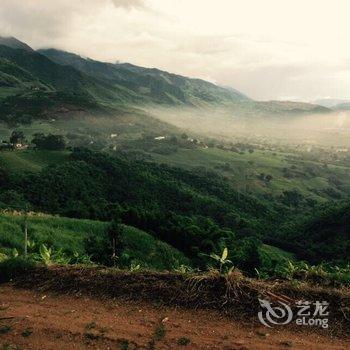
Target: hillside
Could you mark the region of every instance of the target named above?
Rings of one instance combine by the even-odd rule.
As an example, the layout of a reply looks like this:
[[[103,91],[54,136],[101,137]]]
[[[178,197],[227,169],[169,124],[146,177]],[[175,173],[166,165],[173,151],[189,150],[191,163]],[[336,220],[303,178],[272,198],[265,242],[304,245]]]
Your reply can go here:
[[[346,99],[340,99],[327,98],[323,99],[318,99],[314,101],[314,103],[328,108],[338,108],[335,106],[345,103],[349,103],[350,101]]]
[[[345,102],[343,103],[337,104],[334,108],[334,109],[343,110],[350,110],[350,102]]]
[[[253,149],[252,145],[250,150],[241,151],[237,148],[230,149],[208,148],[179,149],[175,152],[168,154],[161,154],[156,147],[150,154],[155,161],[195,171],[206,169],[220,174],[228,179],[233,187],[239,191],[247,190],[257,195],[269,195],[284,202],[284,194],[289,191],[296,191],[302,195],[300,206],[304,200],[319,202],[340,198],[347,198],[350,194],[349,166],[331,165],[325,169],[323,161],[308,160],[296,154],[292,154],[286,151],[281,152]],[[270,176],[272,181],[266,181],[266,176]],[[331,179],[337,179],[336,184]]]
[[[83,262],[89,256],[94,263],[108,263],[108,248],[109,244],[107,234],[109,223],[89,220],[80,220],[57,217],[46,215],[32,215],[28,219],[29,240],[35,244],[33,248],[30,248],[30,252],[37,252],[42,244],[53,249],[53,255],[63,263],[68,262]],[[143,231],[130,226],[123,226],[121,241],[122,249],[119,254],[119,264],[128,268],[139,264],[144,268],[159,270],[170,270],[178,267],[183,264],[189,266],[190,262],[182,253],[165,243],[160,241]],[[22,254],[23,250],[23,230],[24,216],[5,214],[0,214],[0,253],[9,254],[14,247]]]
[[[13,37],[4,37],[0,36],[0,45],[2,45],[15,49],[22,49],[28,51],[33,51],[33,49],[28,45]]]
[[[132,161],[119,157],[84,151],[76,151],[65,161],[54,166],[48,166],[32,174],[18,173],[18,168],[13,167],[13,172],[3,168],[3,176],[6,180],[0,185],[0,202],[5,207],[24,207],[29,205],[35,210],[77,218],[97,219],[106,221],[118,216],[126,224],[136,227],[171,245],[182,252],[198,265],[206,265],[207,258],[202,253],[210,254],[214,251],[220,252],[225,246],[229,247],[237,264],[250,271],[260,245],[259,238],[269,228],[274,211],[273,205],[235,191],[224,179],[218,176],[210,177],[205,174],[196,174],[180,169],[138,161]],[[41,163],[47,161],[38,155],[36,159]],[[35,161],[33,157],[27,156],[28,161]],[[238,250],[238,241],[242,246]]]
[[[83,114],[89,112],[100,114],[118,115],[121,109],[130,110],[134,107],[141,108],[147,105],[180,106],[208,108],[225,108],[243,116],[300,115],[308,113],[325,113],[330,112],[327,108],[312,104],[280,101],[261,102],[252,100],[235,89],[222,87],[200,79],[193,79],[152,68],[139,67],[128,63],[119,63],[115,64],[97,61],[70,53],[53,49],[34,51],[27,45],[14,38],[1,38],[0,43],[0,120],[12,124],[21,123],[29,123],[36,119],[49,118],[53,116],[60,117]]]
[[[84,59],[79,56],[55,50],[44,50],[37,52],[33,51],[30,47],[14,38],[0,38],[0,120],[9,121],[29,122],[36,118],[42,118],[49,113],[62,109],[71,110],[90,110],[99,106],[105,108],[113,109],[123,106],[141,105],[147,103],[174,105],[182,104],[189,105],[201,105],[232,102],[249,99],[238,92],[230,91],[199,79],[192,79],[160,71],[156,69],[148,69],[127,64],[111,64]]]
[[[251,271],[252,265],[258,266],[260,262],[257,255],[262,241],[295,253],[298,258],[321,262],[327,255],[327,260],[347,259],[346,247],[350,242],[347,231],[338,231],[331,234],[331,227],[327,239],[323,239],[322,232],[315,229],[314,233],[308,225],[303,228],[296,225],[285,224],[281,229],[278,225],[291,220],[299,223],[315,214],[316,209],[310,210],[307,196],[303,197],[294,191],[285,192],[280,197],[264,196],[256,196],[236,190],[227,179],[210,171],[190,171],[142,161],[128,160],[120,156],[84,151],[76,151],[71,154],[66,152],[22,151],[0,154],[4,181],[0,182],[0,202],[4,206],[30,206],[35,210],[77,218],[94,219],[106,221],[118,216],[125,224],[136,227],[169,244],[182,252],[192,260],[193,264],[202,266],[208,262],[200,253],[220,252],[226,245],[231,252],[233,261],[244,270]],[[276,159],[274,166],[279,166],[280,159]],[[339,239],[343,239],[346,244],[339,245]],[[225,155],[224,151],[219,150],[215,153]],[[284,211],[284,217],[278,216],[280,211]]]
[[[192,79],[155,69],[140,67],[127,63],[116,63],[114,64],[96,61],[88,58],[84,58],[75,54],[53,49],[38,50],[39,52],[57,63],[72,66],[90,76],[114,83],[123,86],[143,96],[151,102],[170,104],[171,105],[183,104],[206,107],[219,104],[223,107],[228,106],[243,114],[251,114],[249,113],[261,114],[265,116],[272,114],[287,114],[298,115],[308,113],[326,113],[331,111],[327,108],[314,104],[286,101],[268,101],[266,102],[254,101],[232,87],[221,87],[199,79]]]
[[[203,104],[236,102],[241,101],[248,101],[249,99],[237,91],[229,90],[199,79],[192,79],[156,69],[152,69],[140,67],[128,63],[122,64],[117,63],[115,64],[101,62],[86,58],[70,53],[52,49],[40,50],[38,52],[44,55],[53,61],[60,64],[71,66],[92,77],[96,78],[109,82],[115,86],[122,86],[136,94],[142,96],[146,101],[156,103],[162,103],[174,105],[179,104],[199,105]]]
[[[324,262],[335,261],[350,262],[350,203],[348,202],[330,203],[320,208],[314,212],[312,216],[296,218],[291,222],[285,223],[279,232],[271,241],[278,244],[288,250],[295,252],[299,258],[314,262],[320,262],[320,256]]]
[[[49,118],[50,114],[63,108],[76,110],[93,109],[97,108],[95,97],[90,91],[94,91],[96,84],[92,79],[85,77],[79,72],[70,67],[66,67],[56,64],[45,57],[35,52],[21,49],[14,49],[6,46],[0,45],[0,120],[4,121],[11,124],[20,123],[31,123],[33,119],[42,118]]]
[[[287,117],[300,116],[314,114],[326,114],[331,112],[331,109],[326,107],[315,104],[301,102],[287,101],[246,101],[248,102],[238,103],[231,107],[232,111],[242,116],[255,117],[264,117],[262,118],[271,117],[276,117],[279,119],[282,117]],[[229,106],[228,110],[230,110]]]

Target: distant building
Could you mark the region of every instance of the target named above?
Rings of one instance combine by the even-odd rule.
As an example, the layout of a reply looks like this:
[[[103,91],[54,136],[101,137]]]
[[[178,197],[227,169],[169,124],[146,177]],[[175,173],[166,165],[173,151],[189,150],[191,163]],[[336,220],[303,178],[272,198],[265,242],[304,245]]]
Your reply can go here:
[[[18,143],[14,144],[6,142],[7,141],[2,141],[0,144],[0,151],[8,151],[19,150],[23,150],[28,149],[29,145],[27,144],[22,143]]]
[[[14,149],[21,150],[23,150],[28,149],[28,145],[26,144],[16,143],[18,144],[15,144],[13,145]]]
[[[167,137],[163,136],[157,136],[159,137],[155,137],[154,140],[163,140]]]

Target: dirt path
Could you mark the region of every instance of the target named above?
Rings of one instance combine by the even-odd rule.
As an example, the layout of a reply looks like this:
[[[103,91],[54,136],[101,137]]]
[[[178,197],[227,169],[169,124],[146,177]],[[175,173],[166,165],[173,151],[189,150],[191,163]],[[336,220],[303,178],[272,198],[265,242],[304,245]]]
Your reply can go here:
[[[1,285],[0,290],[0,349],[46,350],[87,349],[150,349],[210,349],[239,350],[296,349],[305,350],[314,349],[345,350],[350,348],[350,342],[328,337],[314,333],[299,332],[291,330],[271,329],[242,324],[231,320],[213,311],[196,311],[162,307],[141,303],[116,301],[116,300],[101,301],[83,296],[79,297],[36,293],[32,291],[14,289],[8,285]]]

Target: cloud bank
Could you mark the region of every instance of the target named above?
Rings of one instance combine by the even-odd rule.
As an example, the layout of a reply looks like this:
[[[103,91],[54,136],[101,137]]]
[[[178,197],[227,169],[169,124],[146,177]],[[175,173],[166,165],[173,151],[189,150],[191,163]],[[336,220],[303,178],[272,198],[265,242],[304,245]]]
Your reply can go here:
[[[58,0],[54,2],[45,0],[1,0],[0,13],[0,34],[14,36],[26,42],[34,48],[53,47],[75,52],[95,59],[113,62],[117,60],[150,67],[155,67],[176,73],[205,79],[224,85],[229,85],[257,99],[288,99],[311,100],[325,97],[350,98],[350,48],[348,42],[348,16],[350,4],[347,0],[305,0],[176,0]]]

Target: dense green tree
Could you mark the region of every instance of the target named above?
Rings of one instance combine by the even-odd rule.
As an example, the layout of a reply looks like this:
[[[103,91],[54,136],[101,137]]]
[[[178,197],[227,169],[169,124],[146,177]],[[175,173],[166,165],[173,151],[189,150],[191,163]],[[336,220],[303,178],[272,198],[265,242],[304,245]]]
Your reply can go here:
[[[36,133],[33,138],[32,143],[35,145],[37,149],[56,151],[63,150],[66,148],[66,142],[64,136],[60,135],[56,135],[50,134],[46,136],[42,133]]]
[[[10,139],[10,143],[15,144],[20,144],[25,142],[25,136],[23,132],[23,131],[18,130],[14,130],[11,134]]]

